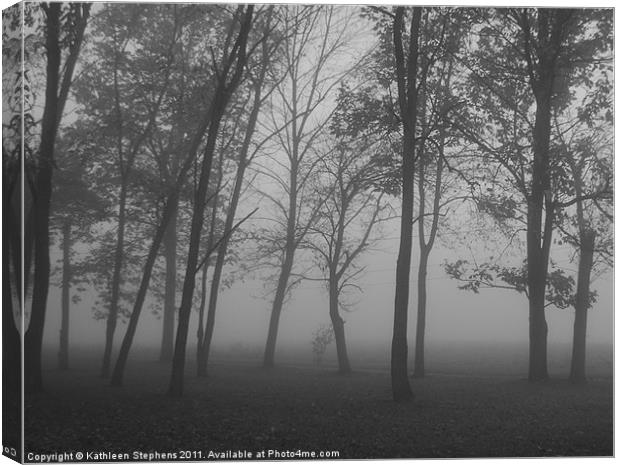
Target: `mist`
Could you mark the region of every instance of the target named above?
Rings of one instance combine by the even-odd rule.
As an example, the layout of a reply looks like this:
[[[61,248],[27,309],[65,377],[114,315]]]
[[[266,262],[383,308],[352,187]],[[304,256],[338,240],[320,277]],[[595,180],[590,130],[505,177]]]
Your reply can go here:
[[[605,456],[613,454],[614,90],[613,9],[586,9],[173,3],[28,3],[3,12],[3,220],[9,225],[3,243],[3,335],[6,419],[5,455],[28,462],[157,460]]]

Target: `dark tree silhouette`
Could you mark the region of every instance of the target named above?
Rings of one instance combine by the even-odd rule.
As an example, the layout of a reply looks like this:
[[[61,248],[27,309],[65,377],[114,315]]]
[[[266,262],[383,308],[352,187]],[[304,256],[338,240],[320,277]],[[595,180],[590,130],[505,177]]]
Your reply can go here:
[[[252,26],[253,6],[244,7],[240,6],[235,13],[231,30],[235,30],[238,22],[239,28],[237,36],[230,50],[225,50],[226,57],[222,68],[217,74],[217,81],[210,111],[210,115],[206,141],[197,190],[195,196],[187,262],[181,303],[179,309],[179,316],[169,391],[169,395],[176,397],[181,396],[183,392],[183,382],[185,362],[185,355],[190,315],[197,269],[201,231],[203,226],[206,198],[213,157],[220,124],[231,96],[239,84],[247,61],[247,42],[249,33]]]
[[[471,54],[474,60],[464,60],[469,68],[472,101],[479,105],[474,109],[461,108],[453,121],[472,142],[505,170],[505,178],[514,190],[507,197],[484,202],[493,209],[496,216],[522,219],[526,227],[526,270],[516,275],[506,268],[504,275],[510,280],[521,275],[526,281],[529,310],[529,361],[528,378],[532,381],[547,379],[547,324],[545,314],[546,296],[556,294],[557,286],[548,293],[547,288],[551,276],[557,276],[557,272],[549,272],[550,253],[558,217],[564,205],[557,198],[559,191],[552,171],[559,161],[551,146],[551,118],[554,113],[566,110],[572,90],[588,80],[587,76],[598,63],[609,48],[609,36],[604,33],[610,14],[603,10],[540,9],[488,10],[478,13],[485,35],[481,36],[477,51]],[[527,207],[523,215],[518,211],[519,200]],[[490,131],[486,123],[493,120],[491,127],[502,129]],[[500,184],[498,190],[507,187]],[[520,200],[511,197],[516,194]]]
[[[111,385],[121,386],[126,364],[148,289],[152,273],[166,229],[177,209],[179,198],[187,176],[195,161],[202,144],[203,137],[213,125],[213,117],[218,114],[222,115],[225,108],[215,108],[216,105],[222,106],[222,97],[226,103],[229,97],[228,92],[232,93],[234,87],[224,87],[234,84],[233,78],[237,73],[241,73],[244,64],[239,62],[239,58],[244,58],[246,52],[239,47],[244,44],[239,35],[237,40],[230,50],[226,50],[220,61],[212,63],[214,67],[225,70],[227,74],[220,74],[220,78],[207,107],[201,115],[187,148],[187,155],[180,168],[175,182],[171,187],[166,199],[160,221],[156,228],[143,269],[143,274],[141,279],[126,333],[123,339],[118,358],[112,376]],[[212,82],[204,82],[202,88],[204,93],[208,93],[212,87]],[[217,134],[217,128],[210,131],[213,145]],[[197,271],[196,266],[199,258],[194,257],[194,275]],[[245,26],[241,28],[240,34],[247,34]],[[202,201],[203,210],[207,202],[205,197]],[[187,326],[184,326],[185,340],[187,336]],[[234,31],[234,24],[229,30],[231,35]],[[217,98],[219,91],[225,92]],[[182,389],[182,370],[181,372],[181,391]],[[175,370],[179,370],[178,361]],[[189,312],[185,315],[189,320]],[[214,146],[209,149],[213,152]],[[185,307],[189,305],[186,300]],[[189,265],[186,272],[190,270]]]
[[[351,373],[351,367],[347,350],[345,334],[345,321],[342,316],[341,309],[346,309],[345,294],[348,288],[359,289],[355,282],[355,278],[360,276],[364,269],[356,265],[356,260],[372,244],[371,233],[377,224],[385,218],[386,205],[382,205],[383,194],[375,192],[378,181],[376,160],[369,156],[376,148],[366,141],[340,140],[334,138],[326,142],[330,153],[321,158],[315,188],[325,199],[315,223],[310,229],[308,238],[304,246],[313,251],[319,268],[324,274],[323,278],[309,277],[304,278],[325,282],[329,297],[329,313],[336,347],[339,370],[342,374]]]
[[[25,335],[24,348],[25,386],[27,391],[40,391],[43,387],[41,357],[42,342],[50,274],[49,240],[50,205],[52,193],[52,181],[54,165],[54,152],[56,136],[71,84],[73,74],[82,43],[90,8],[90,4],[71,4],[64,15],[62,5],[58,3],[40,4],[45,16],[46,84],[44,110],[41,125],[41,136],[34,180],[33,212],[34,224],[34,277],[30,321]],[[68,48],[68,55],[62,64],[63,45]]]
[[[422,9],[413,7],[410,22],[408,52],[406,57],[403,42],[405,7],[397,7],[394,15],[393,26],[394,52],[396,67],[396,76],[398,87],[398,100],[401,120],[403,128],[402,159],[402,208],[399,249],[396,272],[394,318],[391,358],[391,376],[393,397],[395,401],[406,401],[413,398],[407,372],[408,349],[407,342],[407,331],[410,269],[411,263],[414,192],[415,146],[418,98],[417,80],[418,76],[419,40]]]

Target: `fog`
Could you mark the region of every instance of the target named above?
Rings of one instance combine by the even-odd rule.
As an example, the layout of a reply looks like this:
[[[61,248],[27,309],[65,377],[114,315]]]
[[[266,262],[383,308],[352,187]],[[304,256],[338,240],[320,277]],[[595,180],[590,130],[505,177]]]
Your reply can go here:
[[[528,321],[527,298],[514,291],[502,289],[482,289],[479,294],[458,289],[459,283],[447,276],[442,266],[443,261],[456,258],[455,252],[440,243],[431,256],[428,275],[427,341],[431,347],[427,354],[431,356],[434,347],[451,347],[457,356],[459,344],[482,347],[486,350],[520,349],[523,362],[527,360]],[[371,350],[388,368],[393,320],[395,266],[398,246],[397,229],[390,223],[383,231],[384,238],[363,259],[366,270],[358,280],[362,291],[352,294],[353,306],[344,315],[351,356],[354,361],[358,351],[366,355]],[[236,283],[222,291],[213,342],[214,354],[233,349],[260,363],[268,327],[273,285],[257,276]],[[293,290],[282,312],[276,357],[291,363],[297,355],[308,361],[311,357],[312,333],[322,324],[329,324],[327,292],[324,284],[305,281]],[[592,285],[599,295],[588,316],[587,345],[596,348],[613,344],[613,276],[609,272],[599,276]],[[91,355],[102,349],[105,329],[105,320],[94,320],[92,309],[93,296],[86,291],[80,294],[82,302],[71,305],[71,345],[88,348]],[[572,308],[560,309],[550,306],[546,310],[549,332],[549,347],[558,348],[569,358],[575,312]],[[151,357],[156,357],[161,343],[162,317],[149,311],[144,313],[135,338],[136,347],[152,349]],[[50,353],[56,353],[60,326],[60,292],[58,288],[51,288],[47,324],[45,330],[45,346]],[[410,311],[408,331],[412,340],[415,335],[416,319],[416,280],[414,251],[414,265],[411,277]],[[194,346],[198,318],[195,309],[191,316],[189,344]],[[125,322],[120,322],[116,339],[118,345],[126,327]],[[576,264],[565,263],[565,269],[576,272]],[[335,348],[333,342],[328,349],[328,355],[334,356]],[[409,342],[409,353],[413,355],[413,343]],[[194,358],[194,352],[189,350],[188,359]]]
[[[613,454],[614,78],[613,9],[519,8],[200,3],[25,3],[3,13],[3,127],[4,313],[3,336],[5,392],[3,453],[31,461],[190,460],[255,458],[338,458],[600,456]],[[10,319],[23,315],[23,326]]]

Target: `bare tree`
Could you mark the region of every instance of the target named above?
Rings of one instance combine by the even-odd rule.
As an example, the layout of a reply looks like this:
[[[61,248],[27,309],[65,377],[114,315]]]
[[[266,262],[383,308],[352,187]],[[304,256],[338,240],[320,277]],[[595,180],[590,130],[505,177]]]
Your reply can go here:
[[[355,67],[355,62],[345,70],[334,69],[334,65],[344,57],[343,51],[350,37],[350,19],[343,10],[325,6],[296,7],[283,10],[284,29],[291,32],[283,44],[283,58],[286,76],[276,89],[270,108],[271,129],[278,129],[277,138],[279,149],[286,157],[282,161],[273,157],[256,169],[266,183],[271,183],[270,190],[261,188],[261,195],[275,203],[278,217],[275,221],[279,226],[268,234],[272,244],[263,243],[263,253],[272,256],[276,253],[277,259],[270,265],[279,269],[264,355],[263,365],[268,368],[274,365],[276,343],[280,318],[286,296],[290,289],[297,281],[290,282],[296,251],[319,213],[321,201],[309,203],[305,194],[309,187],[309,178],[316,169],[319,159],[312,149],[313,144],[326,128],[333,110],[325,112],[324,107],[341,79]],[[273,190],[285,192],[286,200],[282,201]]]
[[[382,204],[383,194],[375,192],[378,169],[369,153],[374,149],[365,141],[358,143],[354,141],[329,141],[334,144],[326,155],[322,157],[315,182],[320,196],[326,196],[314,225],[310,228],[307,240],[304,245],[314,252],[316,264],[323,273],[323,278],[304,278],[326,282],[329,298],[329,312],[336,344],[339,372],[343,374],[351,373],[351,368],[346,343],[344,326],[345,322],[340,311],[348,309],[345,296],[349,289],[361,290],[355,281],[365,269],[356,265],[357,258],[372,244],[371,233],[377,224],[386,218],[385,212],[386,206]]]

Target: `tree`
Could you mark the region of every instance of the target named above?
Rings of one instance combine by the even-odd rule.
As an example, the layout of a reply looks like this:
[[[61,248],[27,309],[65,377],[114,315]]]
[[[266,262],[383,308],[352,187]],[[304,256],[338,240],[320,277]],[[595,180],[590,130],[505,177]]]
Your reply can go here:
[[[98,219],[103,217],[107,206],[100,197],[89,188],[86,182],[88,178],[84,164],[73,150],[69,149],[63,139],[59,138],[57,150],[58,154],[56,158],[59,169],[53,192],[51,226],[60,231],[62,246],[61,318],[61,325],[58,358],[58,369],[65,370],[69,368],[69,340],[70,318],[70,289],[72,282],[77,278],[73,274],[74,265],[71,259],[71,249],[76,240],[85,235],[90,225]]]
[[[577,383],[586,382],[586,335],[588,311],[596,296],[590,289],[593,271],[597,262],[604,268],[612,264],[613,242],[610,226],[613,222],[611,204],[613,196],[612,155],[612,130],[609,117],[612,87],[606,73],[602,72],[594,85],[596,89],[588,94],[572,118],[554,116],[555,149],[559,151],[561,162],[554,175],[565,179],[563,186],[568,198],[563,202],[558,227],[565,241],[575,248],[578,258],[576,291],[572,304],[575,310],[570,380]]]
[[[202,161],[197,190],[195,196],[187,263],[183,287],[183,292],[179,309],[179,318],[169,391],[169,395],[177,397],[182,395],[185,360],[185,354],[191,307],[195,284],[195,278],[197,271],[200,237],[203,224],[207,190],[208,186],[214,152],[220,124],[231,96],[239,84],[247,61],[247,39],[252,26],[253,6],[245,7],[239,6],[235,12],[229,33],[230,37],[239,26],[237,36],[230,49],[223,49],[223,67],[217,71],[215,92],[211,106],[207,137]]]
[[[182,238],[179,232],[183,218],[181,206],[190,203],[193,193],[190,186],[180,185],[180,198],[171,204],[165,204],[166,195],[175,190],[178,181],[185,183],[185,176],[179,176],[184,166],[184,160],[190,150],[191,139],[187,136],[196,130],[196,122],[203,120],[212,96],[209,86],[213,78],[213,69],[206,64],[207,60],[201,47],[208,46],[213,41],[204,37],[203,31],[218,27],[221,20],[221,16],[211,9],[196,5],[186,5],[174,13],[179,17],[180,36],[175,52],[175,58],[168,92],[164,99],[158,125],[154,128],[146,144],[147,151],[150,156],[150,164],[146,167],[147,175],[157,180],[151,187],[152,196],[160,199],[157,208],[160,213],[158,220],[161,221],[164,209],[171,208],[170,219],[162,241],[165,264],[163,290],[162,337],[160,355],[160,361],[167,362],[172,360],[174,349],[174,337],[177,288],[179,284],[177,269],[183,266],[182,257],[178,256],[178,251],[182,249],[180,242]],[[190,163],[189,168],[191,176],[196,167]]]
[[[219,150],[220,153],[217,168],[215,182],[215,188],[210,200],[211,207],[211,213],[208,223],[208,236],[204,258],[201,261],[202,271],[201,292],[198,323],[196,356],[197,366],[197,376],[206,376],[206,357],[205,352],[206,336],[204,327],[207,291],[207,273],[210,262],[211,256],[215,248],[216,229],[218,229],[218,210],[222,193],[222,185],[224,181],[224,156],[227,151],[221,146]],[[207,326],[206,331],[209,331],[209,316],[207,316]],[[211,324],[211,332],[213,326]]]
[[[219,244],[210,287],[207,316],[203,331],[201,318],[199,323],[198,364],[198,375],[204,377],[207,373],[207,367],[215,323],[216,310],[223,270],[228,251],[236,214],[242,192],[246,170],[258,153],[260,148],[270,139],[275,136],[275,132],[265,136],[259,143],[252,144],[261,109],[274,90],[277,83],[272,83],[270,87],[265,88],[270,68],[274,67],[274,58],[282,40],[282,33],[278,34],[276,28],[278,21],[274,19],[275,13],[272,8],[262,16],[265,18],[261,28],[257,25],[255,29],[261,29],[266,40],[262,40],[260,56],[257,61],[248,71],[249,88],[253,95],[252,99],[248,99],[250,107],[245,130],[239,151],[233,189],[227,209],[224,227]],[[203,300],[206,294],[206,278],[203,273]]]
[[[371,244],[370,235],[377,223],[385,219],[385,207],[382,203],[383,193],[377,193],[376,189],[378,181],[376,159],[366,154],[371,153],[377,146],[368,147],[368,141],[357,142],[353,139],[334,139],[328,143],[330,153],[322,156],[317,175],[316,188],[320,196],[325,196],[319,215],[310,230],[305,246],[314,252],[317,265],[324,275],[322,278],[306,278],[325,282],[329,296],[329,311],[337,352],[339,371],[342,375],[352,372],[347,351],[343,319],[340,310],[346,309],[345,294],[348,288],[359,289],[355,283],[355,278],[363,272],[363,268],[357,267],[356,262],[362,252]],[[325,339],[317,336],[317,340]]]
[[[408,303],[409,297],[409,281],[411,260],[414,195],[415,145],[418,104],[418,76],[419,42],[422,8],[413,8],[410,23],[408,52],[406,57],[403,42],[405,7],[396,7],[393,19],[393,30],[394,52],[398,90],[398,99],[401,123],[403,128],[402,145],[402,207],[399,250],[397,262],[393,333],[391,357],[391,376],[393,397],[395,401],[406,401],[413,398],[407,374],[407,361],[408,357],[407,336]]]
[[[528,295],[530,331],[529,338],[529,380],[534,381],[547,379],[547,326],[545,312],[550,256],[553,234],[561,203],[556,200],[557,192],[551,172],[557,161],[550,149],[552,113],[566,108],[572,91],[580,85],[609,48],[609,14],[603,10],[510,9],[485,11],[479,14],[480,27],[478,45],[472,60],[464,60],[469,71],[470,108],[461,107],[453,123],[500,167],[501,173],[496,179],[505,179],[507,184],[495,186],[509,193],[507,197],[486,203],[504,218],[522,218],[526,227],[526,279]],[[525,212],[519,212],[521,202],[527,207]]]
[[[137,5],[107,5],[95,21],[96,33],[108,38],[97,42],[90,54],[94,64],[83,74],[78,102],[92,112],[92,124],[103,124],[102,142],[115,156],[115,169],[118,180],[116,235],[109,307],[107,317],[105,343],[101,373],[103,377],[109,377],[114,336],[118,319],[126,238],[126,231],[130,183],[136,163],[146,141],[157,122],[163,100],[169,87],[175,48],[179,37],[177,9],[173,7],[173,21],[157,18],[158,9]],[[158,24],[160,28],[156,34],[151,29],[138,27],[147,20]],[[143,87],[152,88],[154,92],[144,93]],[[99,90],[96,94],[91,91],[93,86]]]
[[[417,282],[417,319],[415,344],[414,377],[425,377],[425,344],[427,301],[427,278],[429,258],[440,230],[440,220],[450,214],[453,202],[468,200],[468,195],[458,174],[462,166],[460,150],[450,138],[449,124],[445,121],[454,102],[450,88],[457,73],[455,59],[464,37],[469,17],[466,13],[452,9],[430,8],[424,10],[423,25],[420,37],[420,66],[421,70],[419,82],[419,121],[417,183],[418,198],[416,215],[419,255]]]
[[[33,203],[34,233],[34,283],[30,321],[25,335],[24,348],[25,386],[27,391],[40,391],[43,387],[41,368],[41,351],[50,273],[49,241],[50,229],[50,209],[54,163],[54,152],[56,136],[70,88],[75,67],[82,43],[90,8],[89,4],[71,4],[65,8],[60,3],[40,4],[44,15],[46,62],[46,81],[44,109],[41,124],[41,133],[37,159],[36,171],[33,175],[34,199]],[[67,50],[63,64],[63,49]]]
[[[356,64],[342,71],[333,71],[331,67],[341,58],[340,54],[348,39],[350,18],[338,14],[335,7],[313,6],[288,8],[283,11],[284,28],[288,33],[283,45],[283,64],[285,68],[285,79],[276,86],[276,91],[271,101],[269,118],[277,135],[279,150],[286,155],[284,162],[271,158],[272,167],[265,164],[255,169],[266,183],[274,183],[270,188],[285,192],[285,201],[266,189],[261,189],[260,194],[273,202],[277,210],[276,229],[262,232],[261,254],[267,265],[278,270],[263,361],[264,368],[273,368],[280,317],[286,296],[297,281],[290,282],[297,250],[317,216],[323,199],[308,203],[304,193],[308,187],[308,180],[316,168],[319,159],[312,152],[313,144],[328,125],[333,110],[319,115],[319,107],[327,102],[333,90],[344,77],[349,74]]]
[[[214,34],[218,39],[223,38],[228,48],[224,52],[219,62],[214,58],[210,75],[219,76],[217,86],[213,86],[210,79],[199,80],[198,94],[203,96],[198,100],[205,105],[195,123],[187,144],[187,155],[183,161],[173,184],[168,188],[160,221],[154,231],[152,241],[143,267],[143,271],[127,330],[123,339],[116,364],[112,375],[111,384],[117,386],[122,384],[125,367],[143,306],[153,270],[165,232],[176,210],[182,188],[185,184],[188,173],[196,161],[199,149],[203,148],[203,152],[209,154],[206,150],[208,146],[212,158],[217,130],[213,117],[226,109],[220,106],[229,99],[228,93],[234,89],[234,78],[239,72],[239,80],[245,55],[243,36],[247,34],[249,26],[246,20],[235,43],[231,45],[235,25],[231,25],[228,9],[216,10],[209,6],[204,9],[205,17],[214,19],[214,28],[221,27],[227,29],[229,34]],[[182,380],[184,361],[184,356],[182,361],[177,360],[173,368],[175,372],[175,389],[182,391]],[[184,325],[181,330],[186,334],[182,350],[184,354],[189,318],[189,309],[192,299],[188,298],[185,303]],[[189,254],[186,275],[192,268],[189,263],[189,257],[192,261],[194,272],[198,271],[196,267],[198,259],[194,250],[194,255]],[[194,233],[194,248],[198,246],[196,237],[202,228],[195,225],[191,228]],[[210,128],[211,145],[203,146],[203,139]],[[190,6],[186,12],[191,17],[195,17],[195,10]],[[233,19],[233,23],[239,20],[240,14],[238,8]],[[206,195],[206,187],[203,182],[201,195]],[[205,197],[201,202],[203,210],[207,202]],[[222,14],[206,15],[217,11]],[[222,75],[222,70],[227,72]],[[203,168],[203,174],[207,173]]]

